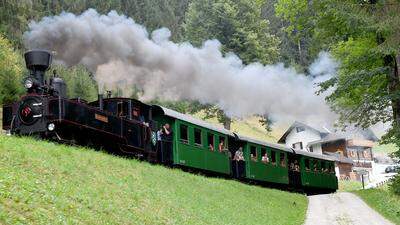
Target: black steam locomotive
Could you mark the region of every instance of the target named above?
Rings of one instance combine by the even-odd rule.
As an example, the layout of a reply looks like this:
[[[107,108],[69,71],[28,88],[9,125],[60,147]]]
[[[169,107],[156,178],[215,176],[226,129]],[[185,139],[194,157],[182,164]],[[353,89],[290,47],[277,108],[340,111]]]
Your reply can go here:
[[[30,70],[30,75],[23,81],[28,93],[18,101],[12,104],[3,106],[3,128],[12,134],[23,135],[36,135],[48,139],[53,139],[62,142],[67,142],[105,148],[112,151],[136,154],[151,159],[156,159],[154,145],[151,144],[152,127],[156,127],[152,118],[150,106],[134,99],[122,98],[104,98],[100,94],[97,101],[89,103],[81,99],[68,99],[66,95],[66,83],[55,74],[47,81],[45,74],[51,64],[52,56],[48,51],[38,50],[25,52],[26,67]]]

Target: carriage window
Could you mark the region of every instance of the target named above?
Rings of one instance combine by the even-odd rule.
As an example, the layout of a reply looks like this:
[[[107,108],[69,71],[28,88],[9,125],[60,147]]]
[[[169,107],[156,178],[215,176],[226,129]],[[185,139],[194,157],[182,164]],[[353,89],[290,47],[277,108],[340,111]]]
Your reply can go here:
[[[117,116],[121,116],[120,117],[124,115],[123,107],[123,103],[122,102],[118,102],[117,105]]]
[[[187,143],[188,143],[188,128],[187,126],[182,124],[181,126],[180,124],[180,138],[182,142]]]
[[[335,173],[335,170],[334,163],[329,163],[329,170],[331,173]]]
[[[308,170],[310,170],[310,163],[309,159],[305,159],[304,161],[305,165],[305,169]]]
[[[268,163],[269,161],[267,151],[265,148],[261,148],[261,157],[262,157],[261,161],[264,163]]]
[[[296,127],[296,132],[298,133],[303,131],[306,129],[303,127]]]
[[[252,161],[257,161],[257,151],[255,146],[250,146],[250,156]]]
[[[208,142],[207,145],[208,143],[208,148],[212,151],[214,151],[214,135],[210,133],[208,133],[207,138]]]
[[[318,162],[319,161],[315,160],[313,162],[313,170],[316,172],[318,172]]]
[[[271,161],[273,165],[276,165],[276,152],[275,151],[271,151]]]
[[[194,142],[196,145],[200,145],[202,144],[201,135],[201,131],[200,129],[196,129],[195,127],[194,132]]]
[[[225,148],[226,144],[225,139],[225,137],[219,137],[219,144],[218,149],[221,153]]]
[[[324,161],[322,161],[321,164],[321,170],[322,172],[326,172],[326,165]]]
[[[285,153],[280,153],[280,165],[283,167],[287,166],[286,165]]]

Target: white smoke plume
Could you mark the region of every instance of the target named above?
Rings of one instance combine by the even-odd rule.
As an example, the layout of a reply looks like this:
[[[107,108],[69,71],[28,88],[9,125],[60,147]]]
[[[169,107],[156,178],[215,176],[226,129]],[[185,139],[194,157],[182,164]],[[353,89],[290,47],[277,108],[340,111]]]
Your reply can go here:
[[[56,60],[68,66],[83,64],[95,73],[95,77],[100,86],[109,87],[119,86],[126,90],[130,90],[134,86],[142,90],[141,100],[149,100],[157,98],[168,100],[196,100],[202,103],[214,104],[225,111],[227,115],[235,117],[244,117],[257,114],[262,115],[267,114],[278,120],[300,120],[305,122],[330,121],[334,115],[326,104],[323,97],[315,95],[316,88],[314,83],[331,76],[335,71],[337,64],[327,53],[321,53],[319,57],[309,68],[311,76],[300,75],[292,68],[286,68],[283,64],[265,65],[256,62],[245,66],[234,53],[223,55],[220,50],[221,43],[216,40],[205,41],[202,47],[197,48],[188,43],[175,43],[169,40],[171,34],[168,29],[164,28],[153,31],[150,36],[146,29],[129,18],[112,11],[106,15],[100,15],[92,8],[79,15],[64,13],[58,16],[46,17],[38,22],[30,22],[28,31],[24,35],[25,43],[28,48],[38,48],[56,51]]]

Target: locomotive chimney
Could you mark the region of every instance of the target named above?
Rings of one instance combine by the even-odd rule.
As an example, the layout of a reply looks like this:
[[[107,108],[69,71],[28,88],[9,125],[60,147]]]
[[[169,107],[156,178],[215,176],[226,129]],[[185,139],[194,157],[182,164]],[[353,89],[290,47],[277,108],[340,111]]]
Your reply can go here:
[[[44,76],[45,72],[49,67],[51,63],[52,59],[51,55],[48,51],[42,50],[33,50],[29,51],[24,54],[26,65],[26,66],[30,72],[30,75],[35,78],[40,85],[44,85]]]

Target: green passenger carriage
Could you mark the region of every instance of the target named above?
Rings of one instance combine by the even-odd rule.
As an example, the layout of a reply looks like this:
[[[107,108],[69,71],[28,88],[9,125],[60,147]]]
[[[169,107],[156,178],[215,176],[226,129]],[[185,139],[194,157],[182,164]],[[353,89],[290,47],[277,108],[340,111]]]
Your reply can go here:
[[[297,151],[282,145],[257,140],[239,135],[223,128],[214,126],[206,122],[178,112],[157,105],[153,105],[153,119],[157,122],[159,126],[166,123],[170,124],[173,132],[172,149],[172,164],[235,177],[235,178],[288,186],[298,189],[334,191],[337,189],[337,180],[334,169],[334,160],[328,156],[302,151]],[[235,153],[240,147],[243,151],[244,161],[243,173],[238,174],[235,170],[233,157]]]

